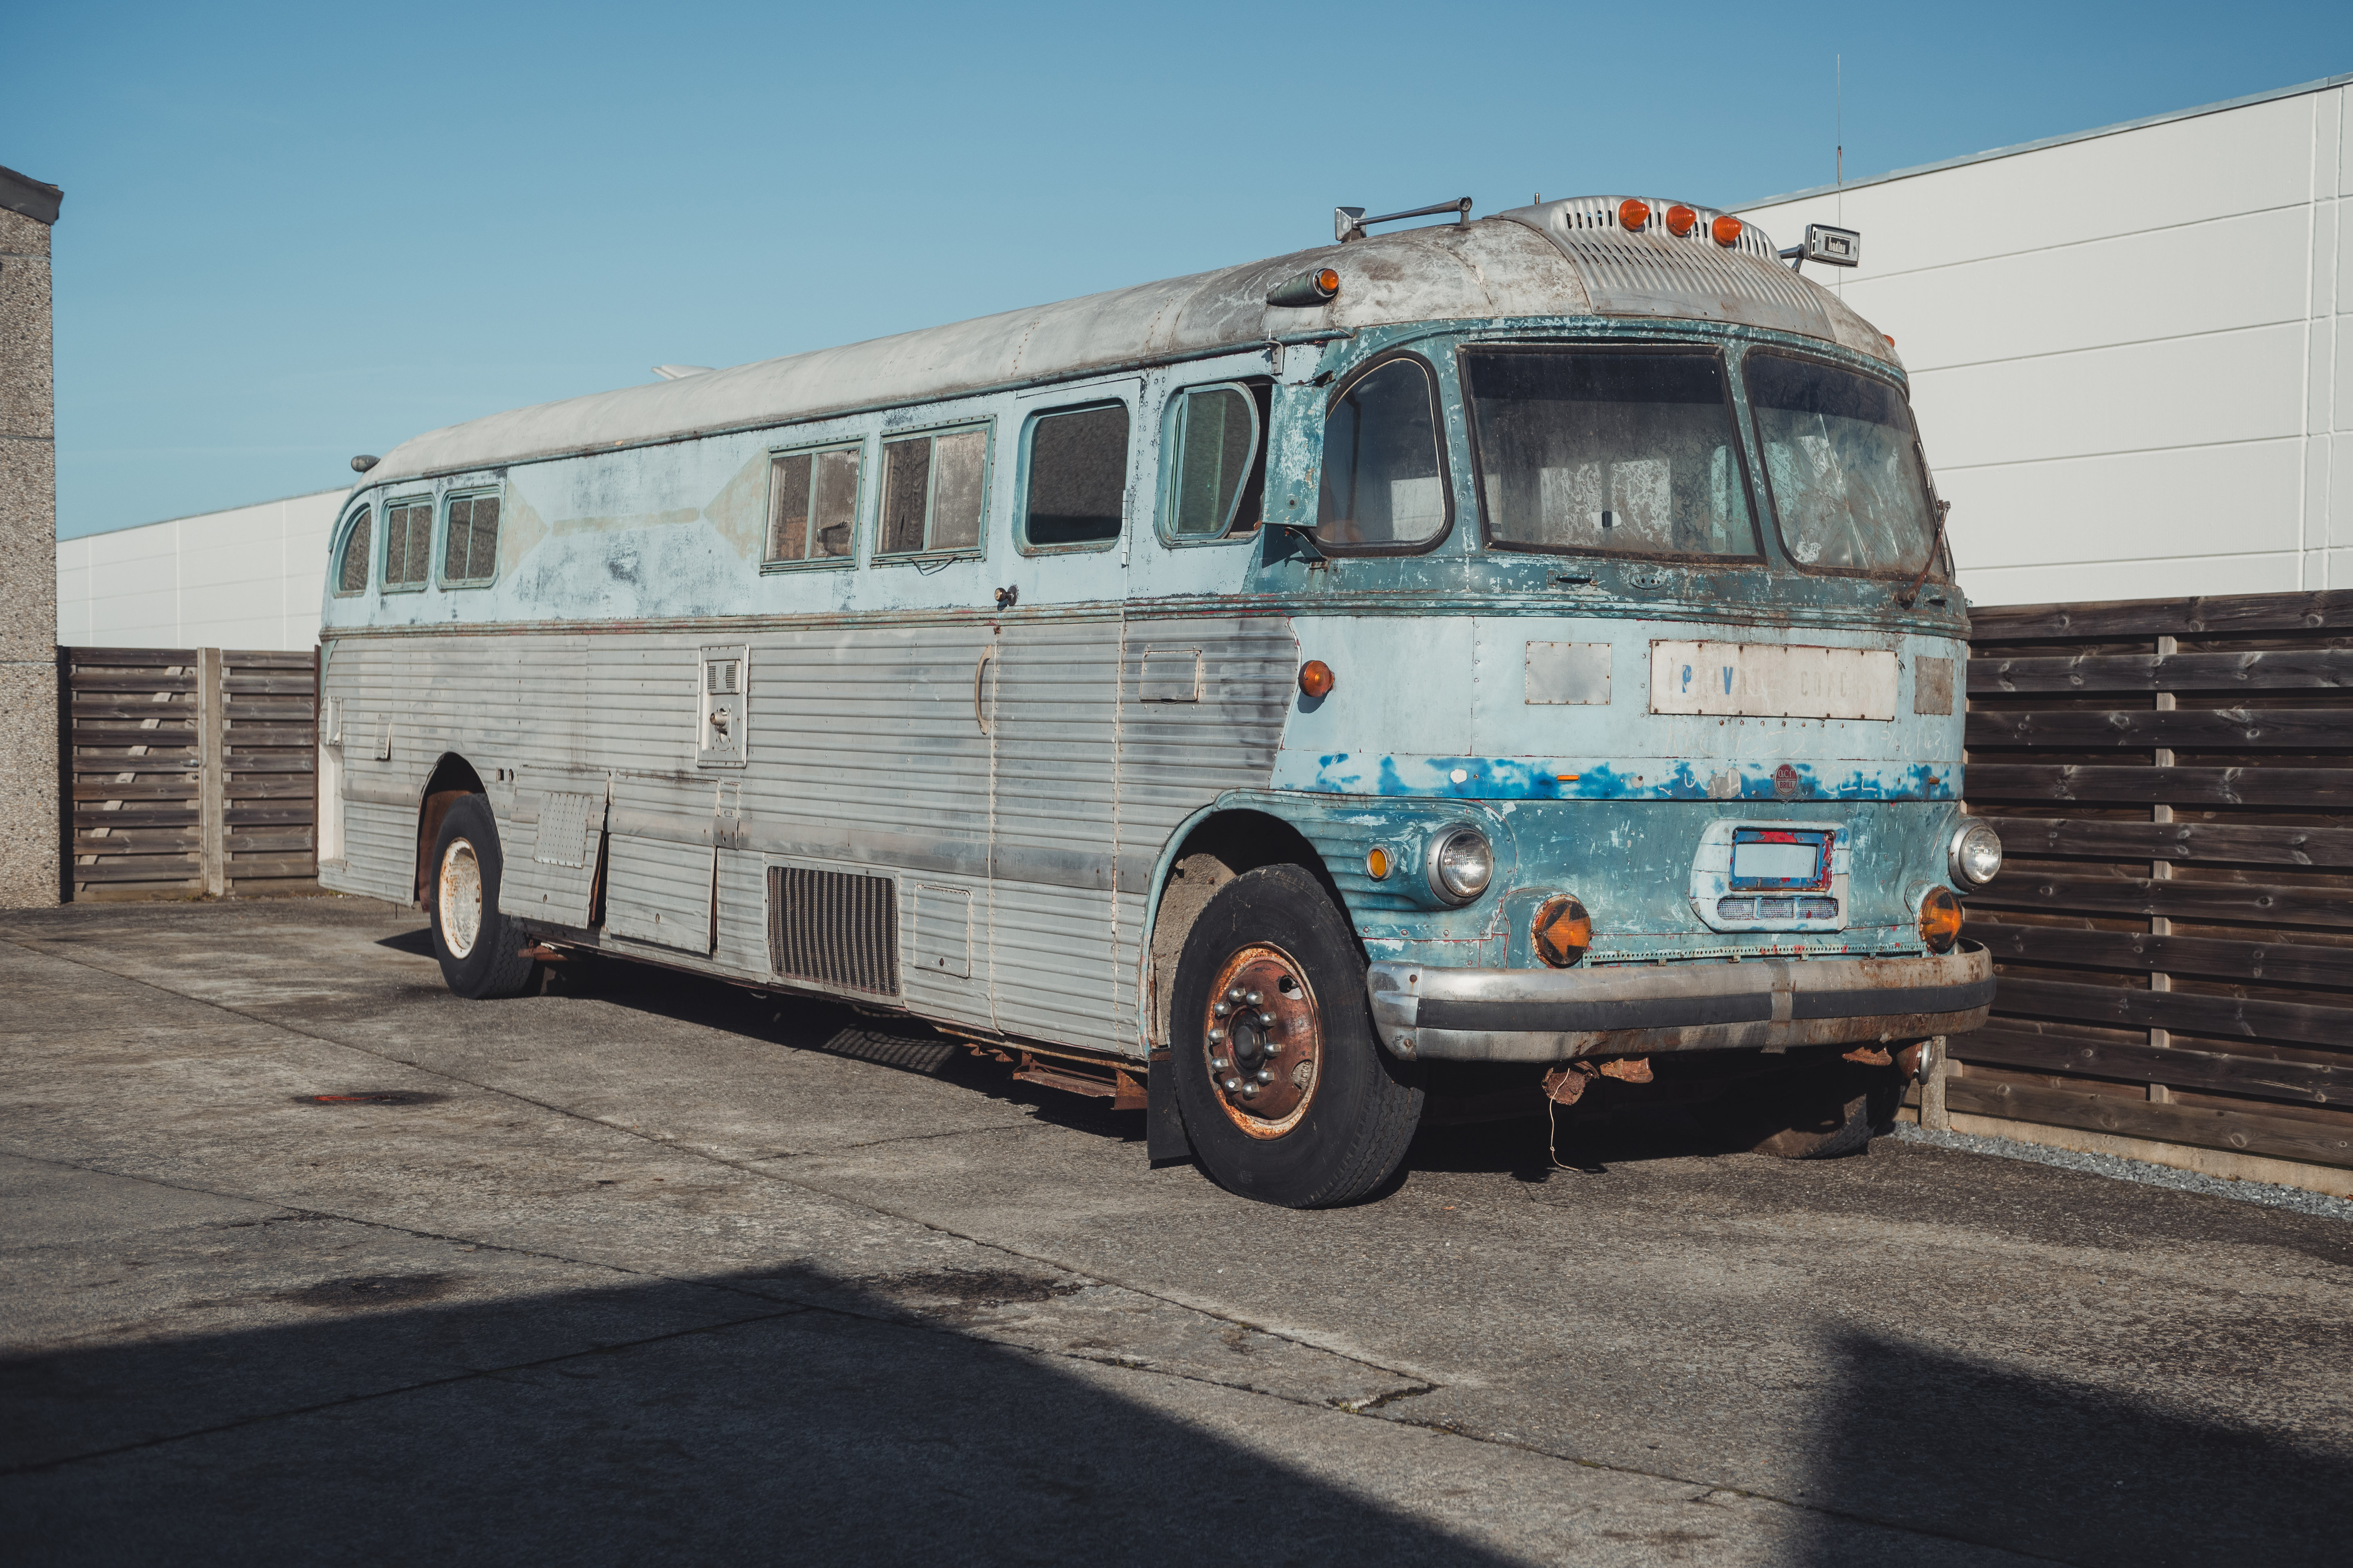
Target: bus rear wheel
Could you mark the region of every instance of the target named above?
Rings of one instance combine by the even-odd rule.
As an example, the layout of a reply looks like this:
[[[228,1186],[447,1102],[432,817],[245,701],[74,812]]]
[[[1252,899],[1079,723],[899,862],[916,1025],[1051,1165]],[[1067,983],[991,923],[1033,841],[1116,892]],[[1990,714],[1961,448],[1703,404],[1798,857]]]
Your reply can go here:
[[[1363,957],[1345,920],[1313,877],[1296,866],[1275,865],[1243,873],[1218,889],[1197,918],[1180,953],[1172,999],[1170,1069],[1176,1074],[1177,1099],[1196,1156],[1212,1179],[1239,1194],[1295,1208],[1326,1207],[1355,1201],[1375,1191],[1398,1170],[1418,1123],[1424,1098],[1418,1067],[1394,1059],[1377,1041],[1368,1009]]]
[[[529,988],[539,966],[522,952],[525,943],[518,924],[499,910],[498,896],[502,872],[502,858],[495,822],[483,796],[470,794],[454,803],[445,816],[435,844],[427,899],[435,953],[450,992],[477,1000],[518,994]]]

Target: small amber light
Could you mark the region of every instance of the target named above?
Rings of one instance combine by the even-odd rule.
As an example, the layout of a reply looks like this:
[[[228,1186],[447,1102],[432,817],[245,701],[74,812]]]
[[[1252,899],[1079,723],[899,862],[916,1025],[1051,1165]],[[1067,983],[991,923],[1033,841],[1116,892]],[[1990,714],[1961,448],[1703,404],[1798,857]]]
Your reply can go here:
[[[1311,659],[1303,666],[1298,676],[1298,683],[1303,693],[1311,698],[1319,699],[1326,695],[1335,688],[1335,679],[1332,669],[1323,661]]]
[[[1651,216],[1651,209],[1647,203],[1636,198],[1628,198],[1621,203],[1618,210],[1619,220],[1628,230],[1639,230],[1646,225]]]
[[[1590,915],[1577,899],[1563,894],[1549,900],[1539,908],[1532,923],[1532,937],[1540,958],[1554,967],[1571,967],[1579,962],[1590,945],[1592,934]]]
[[[1941,953],[1950,950],[1959,936],[1963,921],[1962,908],[1957,899],[1947,889],[1936,887],[1923,899],[1918,916],[1918,926],[1923,941],[1931,952]]]
[[[1314,282],[1317,290],[1327,297],[1336,296],[1340,287],[1340,279],[1336,270],[1328,268],[1320,270],[1315,274]]]
[[[1745,230],[1745,226],[1741,220],[1728,216],[1720,216],[1714,220],[1711,228],[1712,237],[1718,245],[1728,247],[1736,245]]]
[[[1895,339],[1890,334],[1882,334],[1885,342],[1891,347],[1895,346]]]
[[[1682,204],[1669,205],[1664,216],[1666,226],[1671,233],[1679,237],[1689,235],[1697,225],[1698,216],[1694,210]]]
[[[1375,880],[1386,879],[1390,871],[1392,863],[1388,853],[1384,847],[1377,846],[1368,850],[1366,863],[1368,875]]]

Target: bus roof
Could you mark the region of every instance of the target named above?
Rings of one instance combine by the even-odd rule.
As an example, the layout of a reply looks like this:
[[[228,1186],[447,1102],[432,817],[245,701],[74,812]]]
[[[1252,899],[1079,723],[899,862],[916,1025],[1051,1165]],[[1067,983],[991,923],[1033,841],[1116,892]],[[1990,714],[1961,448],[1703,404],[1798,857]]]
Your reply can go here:
[[[1657,215],[1638,233],[1620,226],[1616,195],[1549,202],[1464,224],[1418,228],[902,334],[513,410],[421,434],[395,447],[361,482],[369,485],[741,429],[760,428],[1066,379],[1388,324],[1429,321],[1562,316],[1740,321],[1813,336],[1897,363],[1891,345],[1832,294],[1779,263],[1762,231],[1749,227],[1729,249],[1707,238],[1711,208],[1687,237],[1671,236]],[[1319,307],[1284,308],[1266,303],[1271,288],[1322,266],[1339,272],[1339,297]]]

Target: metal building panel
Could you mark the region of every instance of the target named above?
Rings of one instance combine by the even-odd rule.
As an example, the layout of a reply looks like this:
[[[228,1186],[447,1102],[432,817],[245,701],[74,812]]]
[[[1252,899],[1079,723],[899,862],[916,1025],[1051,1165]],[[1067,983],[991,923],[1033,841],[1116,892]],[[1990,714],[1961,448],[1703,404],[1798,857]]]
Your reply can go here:
[[[715,853],[710,845],[681,844],[614,833],[607,839],[609,881],[606,904],[606,930],[612,935],[699,953],[712,952]]]
[[[911,956],[913,967],[925,974],[969,980],[973,973],[973,902],[971,889],[927,884],[915,884]]]

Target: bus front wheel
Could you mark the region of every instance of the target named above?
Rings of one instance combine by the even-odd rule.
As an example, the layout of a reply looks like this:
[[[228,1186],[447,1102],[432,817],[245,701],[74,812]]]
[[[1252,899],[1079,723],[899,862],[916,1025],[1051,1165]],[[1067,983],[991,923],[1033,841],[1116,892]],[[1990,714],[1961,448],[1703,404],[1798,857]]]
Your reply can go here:
[[[516,921],[500,912],[498,901],[503,862],[495,823],[483,795],[467,795],[450,805],[437,837],[427,892],[434,951],[449,990],[463,997],[480,999],[518,994],[528,988],[538,968],[534,961],[523,955],[524,940]]]
[[[1313,876],[1296,866],[1277,864],[1244,873],[1217,889],[1197,918],[1179,956],[1173,995],[1171,1058],[1185,1127],[1198,1159],[1213,1180],[1239,1194],[1299,1209],[1354,1202],[1378,1188],[1401,1163],[1424,1101],[1419,1069],[1380,1048],[1370,1019],[1364,959],[1345,920]]]

